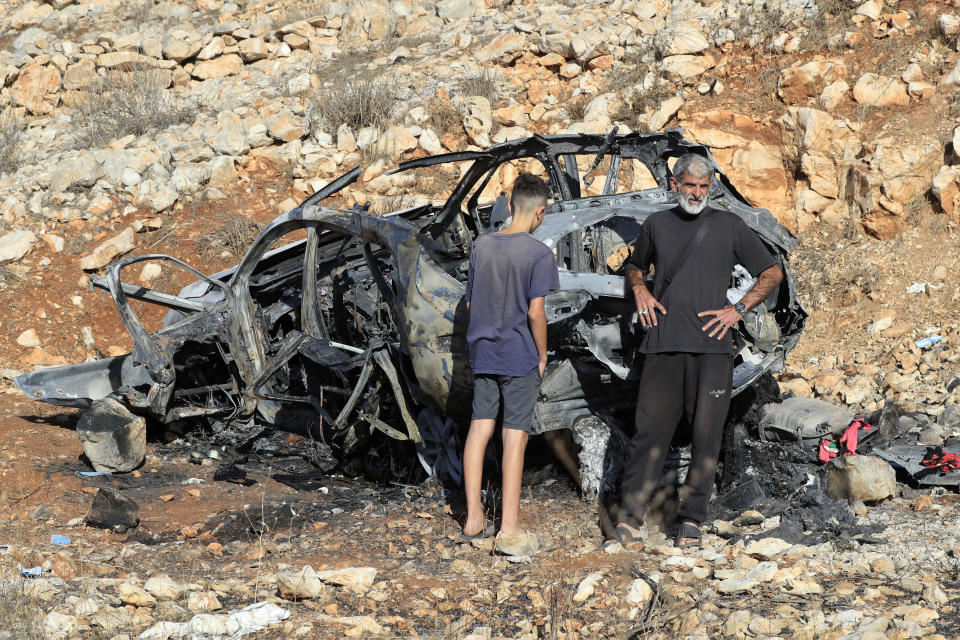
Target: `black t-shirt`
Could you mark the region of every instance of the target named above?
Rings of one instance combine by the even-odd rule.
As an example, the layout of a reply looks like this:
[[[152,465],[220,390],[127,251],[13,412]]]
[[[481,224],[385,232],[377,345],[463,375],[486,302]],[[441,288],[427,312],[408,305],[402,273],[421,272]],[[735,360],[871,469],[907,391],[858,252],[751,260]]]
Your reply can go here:
[[[778,262],[751,228],[735,214],[707,207],[699,215],[693,216],[676,207],[649,215],[642,225],[626,267],[639,269],[646,275],[652,263],[655,267],[655,276],[658,280],[666,270],[674,267],[678,253],[685,248],[705,222],[710,219],[710,228],[693,255],[688,256],[679,271],[673,275],[671,283],[660,302],[667,310],[666,316],[657,311],[658,325],[648,330],[640,347],[643,353],[679,352],[696,353],[732,353],[733,347],[730,331],[721,341],[711,337],[701,329],[712,317],[697,317],[698,312],[720,309],[727,305],[726,294],[734,265],[739,263],[754,276]],[[662,284],[658,281],[651,292],[656,296]]]

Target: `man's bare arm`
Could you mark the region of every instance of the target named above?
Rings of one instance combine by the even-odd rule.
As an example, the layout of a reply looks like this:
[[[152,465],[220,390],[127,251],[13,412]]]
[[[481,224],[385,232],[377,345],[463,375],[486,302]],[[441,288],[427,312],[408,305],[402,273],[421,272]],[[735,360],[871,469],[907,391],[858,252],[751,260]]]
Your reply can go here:
[[[656,310],[666,315],[667,311],[648,290],[645,283],[645,275],[643,271],[628,264],[626,271],[626,277],[628,285],[634,296],[641,324],[645,327],[658,326]]]
[[[539,357],[539,367],[541,378],[544,375],[547,362],[547,324],[545,312],[544,297],[540,296],[531,300],[528,311],[528,318],[532,335]]]
[[[747,311],[768,297],[782,280],[783,273],[779,265],[774,265],[761,272],[755,284],[751,289],[741,300]],[[727,305],[721,309],[705,311],[698,313],[698,317],[713,316],[711,320],[703,326],[702,331],[711,330],[709,336],[716,337],[718,341],[723,338],[729,328],[736,324],[743,316],[731,305]]]

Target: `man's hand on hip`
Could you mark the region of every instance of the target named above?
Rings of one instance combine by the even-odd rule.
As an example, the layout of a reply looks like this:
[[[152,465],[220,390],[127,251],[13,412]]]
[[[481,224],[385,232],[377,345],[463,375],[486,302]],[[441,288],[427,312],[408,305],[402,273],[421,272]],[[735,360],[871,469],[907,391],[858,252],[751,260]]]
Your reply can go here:
[[[698,317],[713,316],[702,328],[702,332],[710,331],[709,337],[716,337],[717,340],[721,340],[730,328],[740,321],[742,316],[731,304],[721,309],[703,311],[698,313]]]
[[[647,328],[658,325],[656,312],[667,313],[665,308],[645,287],[639,290],[634,290],[636,305],[640,321],[643,327]]]

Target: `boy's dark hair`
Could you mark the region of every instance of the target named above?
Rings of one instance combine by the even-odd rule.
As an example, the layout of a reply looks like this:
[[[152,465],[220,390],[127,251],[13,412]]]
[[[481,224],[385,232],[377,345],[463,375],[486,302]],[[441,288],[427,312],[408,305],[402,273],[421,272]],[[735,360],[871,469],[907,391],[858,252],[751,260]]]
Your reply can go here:
[[[544,179],[528,173],[522,173],[516,179],[513,185],[511,196],[511,202],[514,214],[521,214],[531,213],[539,207],[545,205],[551,196],[550,190]]]

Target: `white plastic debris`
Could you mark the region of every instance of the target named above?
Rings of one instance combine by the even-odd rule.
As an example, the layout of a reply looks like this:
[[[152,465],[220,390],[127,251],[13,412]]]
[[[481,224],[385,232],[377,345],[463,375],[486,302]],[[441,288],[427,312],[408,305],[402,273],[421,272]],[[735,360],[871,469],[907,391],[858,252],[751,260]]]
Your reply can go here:
[[[216,640],[230,638],[238,638],[266,628],[270,625],[278,623],[290,617],[290,612],[271,603],[262,602],[250,605],[242,609],[223,614],[197,614],[187,622],[179,623],[164,621],[156,624],[139,634],[138,640],[166,640],[188,637],[197,640]]]

